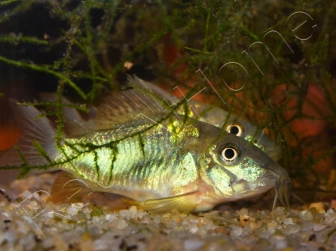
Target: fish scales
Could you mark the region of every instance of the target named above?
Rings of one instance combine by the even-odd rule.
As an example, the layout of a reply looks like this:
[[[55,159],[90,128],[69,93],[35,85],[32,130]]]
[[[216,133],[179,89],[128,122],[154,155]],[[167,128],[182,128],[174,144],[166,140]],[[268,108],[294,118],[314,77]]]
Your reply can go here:
[[[160,159],[158,152],[158,148],[154,146],[157,144],[156,139],[151,137],[151,135],[144,134],[144,136],[140,135],[144,142],[144,146],[140,145],[138,137],[134,139],[134,144],[137,151],[138,158],[136,164],[134,168],[133,176],[132,176],[130,181],[134,185],[138,185],[143,186],[146,188],[152,188],[150,184],[147,183],[149,178],[154,178],[153,175],[154,166]],[[142,175],[145,173],[147,175]]]
[[[144,184],[140,177],[139,176],[139,171],[141,170],[142,166],[143,159],[147,157],[143,155],[141,147],[139,144],[139,140],[138,137],[132,137],[132,141],[129,142],[127,148],[128,146],[127,151],[126,153],[130,153],[132,155],[136,155],[135,157],[129,156],[130,163],[128,166],[124,166],[126,176],[128,168],[130,168],[130,170],[129,177],[125,176],[125,179],[129,180],[128,181],[128,187],[132,187],[133,186],[139,188],[139,186]],[[132,151],[132,150],[136,150],[137,151]]]
[[[97,186],[124,188],[141,188],[145,190],[160,192],[163,195],[168,194],[165,188],[160,189],[160,185],[164,185],[174,173],[178,173],[180,166],[177,162],[178,148],[169,148],[164,151],[158,146],[165,146],[167,138],[175,139],[173,143],[183,140],[172,136],[173,134],[160,125],[156,125],[153,129],[141,134],[141,137],[145,143],[142,151],[138,136],[130,137],[117,143],[116,147],[118,154],[111,155],[111,151],[115,151],[111,148],[105,147],[113,141],[113,137],[108,138],[104,138],[104,141],[94,141],[95,149],[89,150],[93,146],[84,147],[90,140],[89,138],[76,140],[72,139],[71,143],[79,146],[79,152],[69,148],[65,151],[72,153],[71,156],[80,155],[71,164],[80,167],[80,175],[88,181],[98,184]],[[110,169],[113,165],[112,175],[110,175]],[[112,156],[117,155],[115,160]],[[98,139],[96,135],[93,139]],[[97,169],[92,169],[92,167],[97,167]],[[99,147],[98,143],[102,144]],[[111,137],[113,134],[109,134]]]
[[[165,162],[172,155],[163,156],[159,157],[159,154],[160,155],[158,146],[161,146],[158,144],[162,144],[162,136],[157,134],[150,136],[151,142],[152,143],[145,144],[148,146],[149,150],[149,155],[153,155],[154,159],[150,159],[148,166],[146,168],[148,167],[146,174],[147,178],[151,178],[152,184],[151,182],[150,186],[153,190],[157,190],[158,189],[160,184],[163,185],[162,183],[162,179],[160,175],[163,175],[164,168],[169,169],[168,167],[163,167],[168,164]]]
[[[97,165],[99,169],[99,177],[98,181],[100,181],[104,186],[108,186],[110,182],[111,177],[113,173],[114,159],[115,153],[113,149],[106,147],[101,148],[96,150],[97,156]]]
[[[97,165],[93,158],[92,154],[85,154],[81,157],[87,164],[81,174],[84,178],[92,177],[99,180],[99,176],[104,175],[104,184],[106,184],[106,177],[110,178],[111,181],[111,166],[117,172],[124,167],[132,167],[134,166],[133,162],[138,160],[126,158],[118,159],[117,165],[110,161],[111,159],[106,157],[106,161],[112,163],[105,166],[101,157],[98,159],[102,161]],[[128,127],[120,129],[119,127],[116,131],[116,133],[113,131],[109,131],[99,132],[91,136],[82,137],[82,138],[78,140],[72,139],[67,140],[68,143],[75,144],[82,146],[86,144],[92,144],[95,146],[106,146],[115,141],[120,139],[121,134],[124,138],[125,133],[122,131],[126,131],[126,135],[134,134],[135,131],[134,128]],[[137,149],[135,145],[139,145],[138,141],[134,137],[122,142],[125,144],[119,144],[115,147],[124,151],[122,153],[131,153],[131,149],[135,155],[132,157],[136,157],[141,151]],[[89,167],[93,165],[98,167],[99,172],[95,177]],[[80,149],[79,152],[75,152],[73,155],[76,153],[83,152],[84,149]],[[111,148],[111,151],[115,152],[114,148]],[[113,161],[114,153],[112,156],[110,152]],[[144,125],[148,127],[152,125]],[[89,151],[86,147],[85,151]],[[122,180],[127,181],[126,178]],[[71,151],[70,149],[65,152]],[[89,176],[85,175],[86,172]],[[79,165],[78,162],[75,164]],[[98,153],[98,158],[100,155]],[[119,165],[120,161],[122,163]],[[97,152],[97,150],[94,151]],[[104,152],[101,153],[104,154]],[[109,172],[106,171],[109,170]]]
[[[171,133],[159,126],[154,130],[154,134],[148,133],[149,141],[146,142],[145,147],[145,155],[149,155],[153,158],[148,158],[148,164],[143,168],[145,171],[144,176],[141,177],[149,182],[148,184],[150,189],[158,191],[167,183],[167,177],[174,173],[175,163],[175,158],[174,158],[177,154],[178,150],[171,150],[168,145],[166,145],[165,139],[170,136]],[[163,145],[166,148],[162,148]]]
[[[164,156],[160,156],[158,145],[160,141],[160,137],[157,135],[150,135],[150,142],[146,143],[145,147],[149,149],[149,155],[151,155],[155,158],[151,159],[148,159],[148,161],[144,163],[144,170],[142,178],[144,178],[148,187],[151,188],[156,188],[158,181],[157,179],[153,179],[152,180],[153,176],[157,176],[159,170],[165,166],[167,158]],[[149,169],[146,167],[150,167]],[[146,156],[146,151],[145,154]]]
[[[164,168],[164,162],[159,162],[165,160],[165,157],[162,156],[162,153],[158,147],[160,144],[160,140],[162,137],[158,135],[153,136],[149,134],[145,134],[142,138],[148,138],[149,136],[150,141],[145,142],[144,149],[143,148],[144,153],[140,150],[140,146],[135,137],[130,138],[130,142],[131,142],[133,146],[131,149],[127,149],[125,152],[129,154],[130,157],[135,156],[138,158],[131,158],[135,162],[127,164],[127,166],[123,166],[124,173],[128,182],[129,182],[128,187],[137,187],[146,188],[149,190],[158,190],[159,184],[161,184],[163,180],[162,177],[166,170]],[[141,170],[145,171],[143,176],[141,176]],[[149,179],[153,182],[151,184],[147,183]],[[119,181],[115,177],[114,181]],[[118,166],[118,163],[114,165]]]
[[[151,155],[152,155],[152,159],[149,159],[148,162],[145,158],[146,153],[145,148],[148,148],[146,141],[142,147],[142,143],[139,142],[140,140],[139,138],[137,145],[138,143],[139,152],[137,153],[139,157],[139,161],[138,168],[135,173],[133,180],[136,185],[139,181],[144,181],[142,182],[145,187],[147,187],[149,186],[147,182],[148,182],[147,178],[145,174],[146,171],[149,170],[147,165],[149,165],[151,160],[155,159],[156,157],[153,152]],[[141,139],[141,141],[145,141],[144,140],[140,135]]]

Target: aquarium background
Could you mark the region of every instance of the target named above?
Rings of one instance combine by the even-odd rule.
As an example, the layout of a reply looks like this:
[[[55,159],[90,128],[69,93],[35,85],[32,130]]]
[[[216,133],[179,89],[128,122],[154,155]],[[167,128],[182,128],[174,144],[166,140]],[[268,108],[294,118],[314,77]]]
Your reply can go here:
[[[5,149],[15,144],[19,134],[8,105],[8,97],[36,106],[55,122],[59,134],[63,131],[64,121],[62,110],[52,110],[39,100],[42,92],[52,92],[70,99],[85,117],[85,106],[98,105],[104,95],[111,90],[117,91],[128,87],[126,74],[135,74],[144,80],[149,81],[180,97],[184,94],[188,98],[203,90],[193,98],[223,108],[249,120],[272,137],[282,149],[283,155],[279,162],[288,172],[293,182],[293,190],[306,202],[321,201],[331,202],[336,196],[336,100],[335,67],[336,33],[334,27],[336,22],[335,1],[292,2],[288,1],[214,1],[210,0],[190,1],[70,1],[23,1],[7,0],[0,2],[0,148]],[[54,103],[61,109],[61,99]],[[302,204],[294,198],[293,203]]]

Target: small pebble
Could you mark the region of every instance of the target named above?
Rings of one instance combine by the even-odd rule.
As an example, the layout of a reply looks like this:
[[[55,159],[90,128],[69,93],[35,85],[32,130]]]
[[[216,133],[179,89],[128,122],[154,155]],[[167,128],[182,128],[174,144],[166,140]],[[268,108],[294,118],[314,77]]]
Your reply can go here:
[[[288,242],[284,236],[274,236],[271,240],[274,245],[275,245],[275,249],[280,250],[284,250],[287,246]]]
[[[315,232],[320,231],[326,228],[326,226],[324,225],[313,223],[313,229]]]
[[[185,250],[197,250],[202,246],[204,245],[204,242],[200,240],[189,239],[184,241],[184,246]]]
[[[313,223],[308,221],[304,221],[301,226],[301,231],[305,232],[311,230],[313,227]]]
[[[314,218],[312,212],[307,210],[303,210],[305,211],[300,212],[300,214],[299,214],[302,219],[308,221],[312,221]]]
[[[286,218],[284,221],[284,223],[285,225],[294,224],[292,218]]]
[[[318,213],[324,213],[326,212],[324,206],[325,205],[321,202],[315,202],[317,203],[312,203],[309,205],[309,209],[313,208],[314,207]]]

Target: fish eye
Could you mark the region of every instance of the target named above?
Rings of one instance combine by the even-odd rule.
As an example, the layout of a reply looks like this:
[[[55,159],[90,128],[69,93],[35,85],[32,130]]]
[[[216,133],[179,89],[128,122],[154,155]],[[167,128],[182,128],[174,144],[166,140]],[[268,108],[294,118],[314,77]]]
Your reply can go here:
[[[236,124],[231,124],[233,125],[228,125],[227,129],[227,133],[228,132],[237,136],[241,136],[243,132],[242,128],[241,126]]]
[[[227,162],[231,162],[235,161],[238,156],[238,152],[235,148],[231,147],[227,147],[222,150],[222,156],[223,160]]]

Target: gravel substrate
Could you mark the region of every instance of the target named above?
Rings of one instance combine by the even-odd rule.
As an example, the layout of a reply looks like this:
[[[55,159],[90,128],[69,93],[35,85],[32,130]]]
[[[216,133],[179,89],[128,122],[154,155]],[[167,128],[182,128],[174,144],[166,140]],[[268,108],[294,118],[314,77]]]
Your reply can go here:
[[[80,203],[56,205],[48,201],[48,192],[55,178],[55,174],[44,174],[13,182],[6,191],[12,199],[10,203],[5,197],[1,195],[0,210],[0,250],[7,250],[336,250],[336,209],[324,209],[323,204],[316,204],[314,208],[307,210],[299,206],[288,212],[282,207],[277,207],[272,216],[268,206],[263,210],[244,208],[238,210],[231,206],[225,205],[211,212],[195,214],[188,214],[171,213],[154,215],[138,209],[134,206],[127,210],[113,212],[106,206],[89,203]]]

